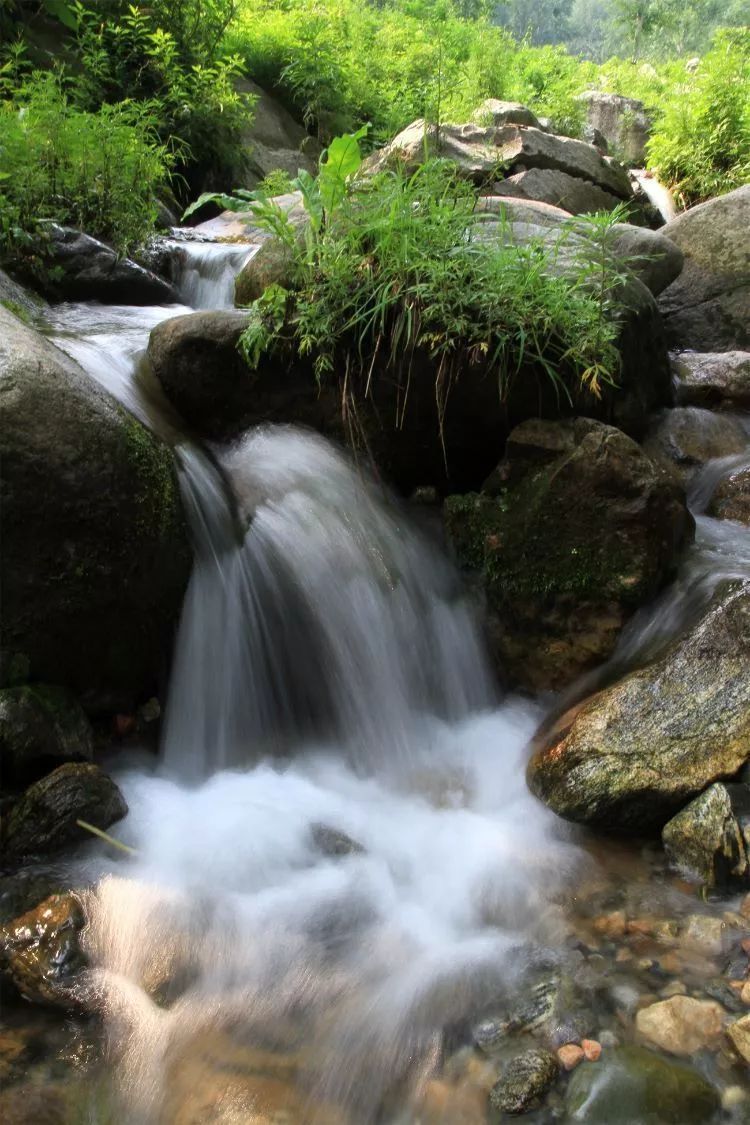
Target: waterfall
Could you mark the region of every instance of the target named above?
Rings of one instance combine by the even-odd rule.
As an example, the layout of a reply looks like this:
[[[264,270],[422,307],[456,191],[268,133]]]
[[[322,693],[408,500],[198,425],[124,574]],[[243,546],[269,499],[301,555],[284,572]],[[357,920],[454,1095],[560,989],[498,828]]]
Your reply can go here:
[[[237,274],[257,250],[257,246],[246,243],[233,243],[206,241],[175,241],[170,244],[173,256],[174,281],[184,303],[195,309],[230,309],[234,307],[234,284]]]

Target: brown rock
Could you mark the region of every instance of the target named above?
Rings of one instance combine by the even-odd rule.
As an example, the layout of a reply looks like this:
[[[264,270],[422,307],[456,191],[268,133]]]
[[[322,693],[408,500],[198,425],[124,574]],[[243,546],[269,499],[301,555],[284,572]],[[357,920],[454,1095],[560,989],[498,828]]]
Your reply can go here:
[[[557,1051],[557,1057],[560,1064],[565,1071],[571,1071],[584,1060],[585,1054],[583,1047],[576,1044],[571,1043],[561,1046]]]
[[[584,1039],[581,1044],[586,1060],[590,1062],[595,1062],[599,1060],[602,1052],[602,1045],[596,1040]]]
[[[639,1011],[636,1017],[636,1028],[641,1036],[662,1049],[676,1055],[689,1056],[702,1049],[716,1050],[720,1045],[726,1011],[715,1001],[701,1001],[685,996],[676,996],[651,1005]]]

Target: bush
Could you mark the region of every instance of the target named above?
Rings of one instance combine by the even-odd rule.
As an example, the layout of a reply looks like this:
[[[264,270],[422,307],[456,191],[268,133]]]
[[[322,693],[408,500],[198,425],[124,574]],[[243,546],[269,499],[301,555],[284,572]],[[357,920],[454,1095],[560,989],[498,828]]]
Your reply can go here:
[[[102,106],[98,113],[83,112],[71,105],[59,74],[35,72],[21,85],[14,98],[0,101],[0,250],[7,255],[23,241],[23,235],[35,230],[40,220],[53,220],[76,227],[109,242],[123,254],[142,243],[153,229],[156,213],[156,193],[169,181],[171,154],[157,139],[154,120],[146,108],[127,103]]]
[[[313,360],[316,376],[321,383],[344,371],[349,394],[366,396],[374,379],[383,371],[406,392],[413,364],[426,361],[434,372],[439,415],[443,416],[451,384],[468,368],[495,381],[501,401],[506,400],[515,381],[532,371],[545,373],[561,398],[581,389],[598,396],[602,383],[614,383],[617,373],[615,294],[621,277],[613,267],[605,245],[614,218],[592,220],[590,239],[564,245],[564,268],[557,268],[556,255],[541,240],[516,246],[507,226],[476,212],[476,194],[447,161],[430,160],[411,176],[394,170],[351,184],[358,163],[357,136],[334,140],[317,181],[305,174],[299,180],[310,222],[305,239],[271,199],[255,207],[256,218],[286,244],[292,261],[290,290],[274,284],[251,306],[253,315],[240,343],[250,366],[257,366],[263,354],[292,349]]]
[[[685,76],[683,87],[677,90],[667,104],[649,144],[649,164],[679,193],[685,205],[733,189],[750,181],[750,28],[721,30],[715,34],[712,48],[701,61],[694,74]]]

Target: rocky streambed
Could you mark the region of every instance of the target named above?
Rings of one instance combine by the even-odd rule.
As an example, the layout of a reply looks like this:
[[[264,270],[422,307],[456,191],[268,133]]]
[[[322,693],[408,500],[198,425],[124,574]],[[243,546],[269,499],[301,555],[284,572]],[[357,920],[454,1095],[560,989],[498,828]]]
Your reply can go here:
[[[750,1118],[750,655],[750,557],[747,318],[749,189],[740,189],[653,231],[626,226],[620,236],[649,252],[622,335],[624,385],[608,402],[542,418],[521,397],[502,420],[481,387],[467,386],[448,436],[450,477],[418,408],[403,431],[382,430],[372,447],[379,466],[412,499],[396,503],[317,438],[282,427],[301,422],[329,438],[343,437],[339,410],[299,367],[247,375],[234,350],[246,313],[153,303],[175,299],[227,306],[237,269],[244,289],[277,277],[268,242],[186,242],[171,255],[173,282],[119,264],[62,232],[61,253],[75,280],[69,299],[89,298],[97,270],[118,276],[92,295],[133,305],[46,304],[2,280],[4,686],[0,694],[4,866],[0,886],[3,1028],[0,1034],[0,1107],[7,1122],[165,1122],[474,1123],[509,1121],[699,1125]],[[507,206],[516,233],[564,221],[534,193],[557,185],[630,196],[629,179],[593,145],[563,144],[515,110],[492,106],[493,122],[446,133],[450,154],[473,178],[498,147],[527,170],[510,172],[485,207]],[[175,632],[193,555],[197,559],[177,650],[166,728],[159,735]],[[169,765],[195,752],[213,765],[189,779],[153,759],[159,740]],[[226,444],[261,423],[280,429]],[[111,832],[127,850],[92,836],[91,828]],[[490,669],[512,693],[500,699]]]

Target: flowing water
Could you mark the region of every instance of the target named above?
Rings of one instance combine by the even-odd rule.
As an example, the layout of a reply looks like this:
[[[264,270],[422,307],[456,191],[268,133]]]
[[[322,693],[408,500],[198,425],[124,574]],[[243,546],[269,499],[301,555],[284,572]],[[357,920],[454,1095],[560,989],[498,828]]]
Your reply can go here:
[[[543,714],[530,702],[497,699],[474,614],[439,543],[415,525],[409,513],[323,439],[290,426],[253,431],[234,446],[206,453],[183,440],[176,444],[181,484],[197,555],[180,627],[159,762],[112,763],[131,812],[114,831],[137,854],[124,860],[96,843],[84,849],[78,870],[94,887],[87,894],[90,990],[102,1015],[115,1108],[111,1119],[128,1125],[268,1122],[309,1125],[482,1121],[483,1110],[425,1110],[434,1077],[470,1048],[470,1027],[501,1009],[541,974],[577,976],[583,961],[571,909],[587,885],[609,895],[613,880],[650,904],[668,898],[674,911],[696,908],[637,860],[598,856],[530,795],[523,780],[527,744]],[[135,372],[151,326],[186,308],[135,309],[62,305],[48,319],[52,337],[139,416],[171,433]],[[698,539],[675,588],[626,632],[617,660],[631,660],[684,626],[686,608],[727,574],[750,576],[750,532],[699,515]],[[247,248],[198,246],[181,274],[185,304],[222,306]],[[639,996],[631,965],[611,966],[606,1003],[587,985],[603,1039]],[[480,1066],[474,1085],[488,1084]]]

